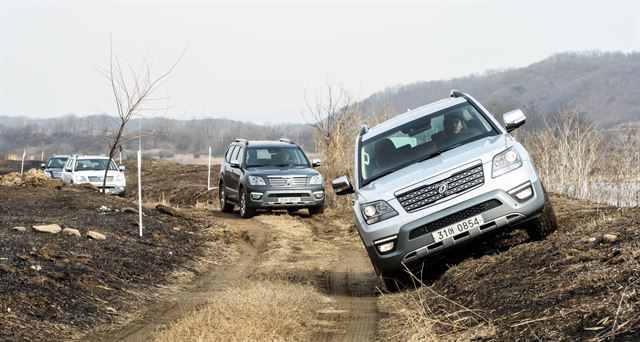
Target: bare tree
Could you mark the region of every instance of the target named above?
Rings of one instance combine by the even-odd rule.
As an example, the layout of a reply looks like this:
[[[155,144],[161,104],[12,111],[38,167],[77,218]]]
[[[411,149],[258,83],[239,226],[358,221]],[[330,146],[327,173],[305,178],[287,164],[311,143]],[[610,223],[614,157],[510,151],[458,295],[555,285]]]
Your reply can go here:
[[[323,176],[328,177],[327,181],[346,174],[351,174],[355,137],[363,121],[358,109],[351,101],[351,97],[343,87],[327,82],[324,90],[320,95],[316,95],[313,103],[305,96],[307,110],[302,112],[303,118],[309,126],[313,127],[316,133],[316,142],[317,150],[322,152],[324,164],[322,168],[324,169]],[[340,200],[331,192],[327,192],[327,206],[332,207],[339,207]],[[344,202],[342,207],[348,208],[348,198],[342,198]]]
[[[144,107],[147,103],[165,99],[163,98],[151,98],[151,96],[174,69],[184,55],[185,49],[171,66],[163,73],[157,77],[152,77],[149,64],[145,61],[141,64],[139,68],[134,69],[131,64],[127,62],[127,69],[123,70],[120,60],[111,47],[110,53],[110,61],[108,69],[100,68],[99,71],[109,82],[113,93],[118,116],[115,120],[117,125],[116,129],[107,133],[103,138],[107,142],[109,149],[109,160],[105,169],[103,184],[103,191],[106,195],[106,184],[108,171],[114,156],[120,146],[129,141],[139,138],[140,134],[132,137],[123,137],[125,127],[129,120],[134,116],[145,110],[153,110],[153,108]]]

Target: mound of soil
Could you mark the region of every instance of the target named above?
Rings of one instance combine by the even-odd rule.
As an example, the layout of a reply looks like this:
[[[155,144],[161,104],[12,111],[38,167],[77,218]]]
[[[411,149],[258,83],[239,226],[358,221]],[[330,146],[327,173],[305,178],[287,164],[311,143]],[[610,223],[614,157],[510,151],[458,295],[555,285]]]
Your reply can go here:
[[[59,180],[54,180],[50,178],[40,169],[34,169],[30,169],[22,175],[17,172],[11,172],[0,177],[0,186],[5,186],[12,187],[19,186],[42,187],[49,187],[56,188],[69,187],[71,186]]]
[[[142,166],[143,200],[162,203],[173,206],[192,207],[198,204],[204,204],[217,203],[217,189],[207,191],[207,173],[208,167],[204,165],[184,165],[162,160],[148,159],[143,161]],[[126,166],[127,198],[137,199],[137,165],[135,160],[127,160],[122,163]],[[220,165],[211,165],[211,186],[216,188],[218,184]]]
[[[163,284],[171,272],[188,266],[190,262],[202,255],[205,247],[213,238],[212,231],[218,229],[205,222],[178,215],[170,216],[154,210],[144,210],[144,237],[138,237],[137,215],[133,209],[122,210],[134,205],[126,200],[89,191],[69,191],[52,187],[12,186],[0,186],[0,313],[0,340],[65,340],[84,330],[107,323],[112,323],[124,312],[128,312],[150,299],[158,284]],[[53,234],[35,232],[31,227],[42,224],[54,224],[79,230],[81,237],[61,233]],[[90,229],[106,236],[104,240],[89,239],[85,236]],[[22,179],[23,183],[37,183],[48,180],[32,175],[33,181]],[[25,227],[26,231],[14,230],[18,226]]]
[[[638,340],[640,336],[640,229],[640,210],[605,207],[586,202],[556,196],[552,198],[561,228],[542,242],[516,241],[511,248],[500,253],[485,254],[476,259],[468,259],[450,268],[428,286],[403,294],[402,302],[420,304],[409,309],[418,312],[429,312],[437,335],[444,336],[464,330],[468,332],[491,326],[489,338],[499,340]],[[386,321],[382,323],[392,331],[401,331],[400,323]]]

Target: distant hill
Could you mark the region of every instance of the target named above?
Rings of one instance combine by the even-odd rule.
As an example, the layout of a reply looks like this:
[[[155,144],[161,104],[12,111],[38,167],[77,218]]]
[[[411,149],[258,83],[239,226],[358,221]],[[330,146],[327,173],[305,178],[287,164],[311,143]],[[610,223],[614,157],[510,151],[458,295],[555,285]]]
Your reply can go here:
[[[481,74],[447,80],[421,82],[390,88],[372,95],[360,103],[361,110],[368,115],[382,113],[386,108],[392,115],[401,113],[447,96],[451,89],[458,89],[470,94],[480,101],[489,111],[498,116],[511,109],[520,108],[524,110],[531,127],[540,123],[544,116],[552,115],[563,109],[576,106],[604,128],[631,121],[640,121],[640,53],[627,54],[591,52],[592,53],[566,53],[558,54],[526,67],[501,71],[492,71]]]
[[[172,153],[183,153],[206,154],[210,145],[214,155],[221,155],[232,140],[236,138],[259,139],[275,139],[286,137],[294,140],[308,152],[315,152],[315,144],[313,130],[310,126],[303,124],[258,125],[253,123],[224,119],[203,119],[181,120],[153,117],[142,120],[142,130],[153,134],[142,139],[144,150],[152,150],[164,151],[165,155]],[[108,152],[106,142],[101,137],[106,135],[108,130],[112,130],[117,127],[115,118],[104,115],[93,115],[82,117],[69,115],[61,117],[42,119],[19,117],[0,116],[0,155],[22,153],[23,148],[27,148],[27,153],[39,156],[43,150],[46,154],[55,153],[82,153],[91,154]],[[126,126],[125,134],[136,134],[140,124],[139,119],[132,119]],[[137,150],[138,140],[125,144],[124,149],[130,151]]]

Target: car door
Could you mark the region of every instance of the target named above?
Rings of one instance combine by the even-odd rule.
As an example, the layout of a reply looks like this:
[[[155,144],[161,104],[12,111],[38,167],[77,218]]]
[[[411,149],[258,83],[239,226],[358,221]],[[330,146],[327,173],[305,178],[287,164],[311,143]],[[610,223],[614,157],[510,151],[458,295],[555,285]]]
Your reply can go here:
[[[240,201],[240,195],[238,189],[240,186],[240,177],[242,174],[242,170],[238,167],[231,166],[231,163],[229,163],[229,171],[228,175],[229,183],[229,191],[230,197]],[[237,146],[231,155],[230,161],[235,161],[240,162],[240,157],[244,151],[244,146]]]
[[[72,168],[71,168],[74,162],[75,158],[71,157],[70,157],[65,164],[62,171],[61,178],[64,182],[69,183],[71,183],[72,179]]]
[[[244,159],[245,147],[240,145],[232,155],[231,161],[237,161],[240,163],[240,167],[230,167],[231,171],[229,173],[230,184],[229,186],[233,188],[234,198],[239,200],[239,192],[238,192],[240,184],[240,179],[243,173],[242,168],[242,160]]]
[[[230,164],[233,155],[239,147],[238,145],[232,144],[225,155],[225,159],[221,168],[221,176],[225,186],[225,193],[230,197],[235,197],[236,193],[234,189],[237,189],[232,186],[232,179],[231,175],[232,171]]]

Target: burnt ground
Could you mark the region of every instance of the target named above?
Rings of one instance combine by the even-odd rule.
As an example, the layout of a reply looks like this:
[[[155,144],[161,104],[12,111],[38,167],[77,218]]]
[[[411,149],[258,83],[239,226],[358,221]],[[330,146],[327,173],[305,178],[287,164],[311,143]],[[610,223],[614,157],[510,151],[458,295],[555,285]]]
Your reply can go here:
[[[217,202],[217,190],[207,191],[207,165],[183,165],[162,160],[152,159],[142,161],[143,201],[158,202],[180,207],[192,207],[198,204]],[[125,197],[137,201],[137,166],[136,161],[131,159],[123,162],[126,167],[127,193]],[[211,165],[211,187],[217,187],[219,177],[220,165]]]
[[[0,186],[0,313],[0,340],[67,340],[97,326],[111,324],[152,300],[160,285],[166,285],[173,271],[198,272],[196,260],[205,254],[212,259],[223,252],[212,247],[212,242],[226,240],[223,231],[209,222],[195,218],[168,215],[153,209],[144,209],[145,236],[138,237],[137,213],[122,209],[136,206],[128,200],[100,194],[90,189],[64,186],[59,182],[42,180],[35,178],[20,186]],[[30,227],[41,224],[56,224],[77,229],[82,233],[82,237],[34,232]],[[89,229],[106,235],[106,240],[93,240],[84,236]],[[25,232],[13,231],[15,226],[27,227]],[[102,205],[112,210],[99,211]]]

